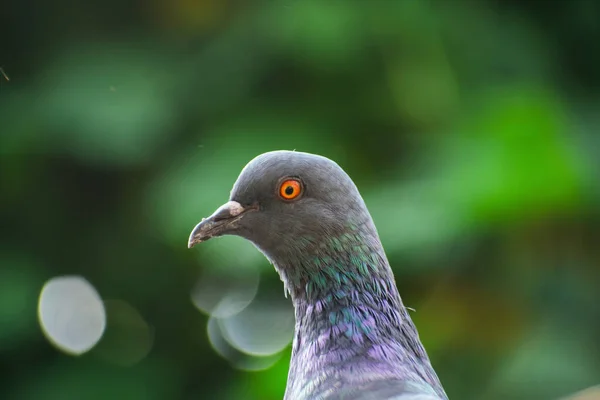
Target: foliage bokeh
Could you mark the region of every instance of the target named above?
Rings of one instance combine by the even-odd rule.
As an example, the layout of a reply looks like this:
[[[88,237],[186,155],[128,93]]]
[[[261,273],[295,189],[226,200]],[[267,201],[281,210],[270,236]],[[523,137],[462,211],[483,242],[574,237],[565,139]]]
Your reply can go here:
[[[215,322],[195,306],[191,294],[205,276],[220,275],[222,284],[254,268],[260,275],[255,295],[285,319],[283,288],[271,266],[251,245],[235,238],[223,238],[189,251],[185,243],[192,226],[226,200],[232,184],[246,161],[267,150],[293,149],[321,154],[336,160],[355,180],[375,219],[405,303],[417,310],[411,314],[451,399],[555,399],[600,382],[600,254],[599,250],[600,138],[597,132],[600,112],[600,2],[580,0],[565,2],[440,0],[436,1],[268,1],[252,3],[219,0],[124,2],[12,2],[0,9],[0,65],[7,76],[0,76],[0,170],[2,237],[0,248],[0,357],[4,372],[0,397],[13,400],[64,399],[277,399],[283,397],[290,348],[269,360],[240,353],[219,355],[206,330]],[[81,275],[91,282],[105,300],[109,325],[97,348],[75,358],[56,350],[44,337],[37,321],[37,302],[44,281],[60,275]]]

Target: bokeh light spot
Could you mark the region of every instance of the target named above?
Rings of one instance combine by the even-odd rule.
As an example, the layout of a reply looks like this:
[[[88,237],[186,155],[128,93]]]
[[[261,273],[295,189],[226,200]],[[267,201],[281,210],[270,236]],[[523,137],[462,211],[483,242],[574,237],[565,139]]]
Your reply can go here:
[[[147,323],[138,310],[128,303],[122,300],[111,299],[104,302],[107,316],[107,328],[102,340],[94,350],[99,357],[111,363],[124,366],[131,366],[136,364],[145,358],[152,348],[154,341],[154,333],[151,327]]]
[[[102,336],[106,325],[106,315],[103,303],[95,288],[86,280],[79,276],[64,276],[50,279],[43,287],[39,298],[38,309],[38,317],[43,333],[52,344],[60,350],[70,355],[79,355],[88,351],[95,346]]]
[[[265,356],[254,356],[246,354],[231,346],[225,338],[217,318],[211,317],[208,322],[207,329],[208,338],[213,348],[220,356],[229,361],[234,368],[247,371],[257,371],[269,369],[281,358],[282,353]]]
[[[234,315],[245,309],[252,301],[255,297],[257,293],[260,277],[257,269],[250,266],[243,267],[234,271],[229,270],[223,271],[207,270],[200,278],[193,289],[191,295],[192,302],[197,308],[207,314],[219,318],[226,318]]]
[[[295,322],[292,304],[284,299],[280,301],[270,302],[254,301],[241,312],[230,317],[218,320],[221,329],[224,337],[232,346],[245,353],[257,356],[266,356],[281,352],[285,347],[289,345],[293,337]]]

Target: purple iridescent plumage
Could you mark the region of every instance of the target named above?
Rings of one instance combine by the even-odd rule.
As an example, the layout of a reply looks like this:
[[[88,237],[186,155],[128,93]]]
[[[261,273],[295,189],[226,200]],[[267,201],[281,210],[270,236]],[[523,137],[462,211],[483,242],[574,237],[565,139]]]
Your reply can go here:
[[[369,386],[369,394],[377,387],[376,382],[393,392],[391,382],[396,382],[398,388],[405,388],[405,397],[397,397],[401,394],[396,391],[393,397],[375,397],[380,398],[418,399],[418,395],[433,399],[445,399],[446,395],[421,343],[416,330],[398,294],[392,274],[374,228],[368,229],[370,224],[362,224],[359,232],[348,226],[349,232],[336,241],[351,251],[343,252],[332,251],[331,243],[327,240],[323,241],[320,252],[328,263],[318,262],[320,271],[307,277],[305,281],[290,281],[285,272],[303,267],[294,265],[277,266],[291,292],[296,312],[296,329],[286,399],[318,398],[361,398],[361,387]],[[340,397],[335,388],[346,388],[345,397]],[[309,260],[300,259],[305,268]],[[306,291],[307,285],[319,288]],[[407,385],[411,386],[414,393],[406,389]]]

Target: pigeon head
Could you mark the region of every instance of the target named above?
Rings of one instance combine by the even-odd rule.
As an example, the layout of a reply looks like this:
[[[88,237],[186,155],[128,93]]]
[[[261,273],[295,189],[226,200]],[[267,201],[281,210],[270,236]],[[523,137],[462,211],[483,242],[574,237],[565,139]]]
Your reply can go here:
[[[245,166],[234,185],[229,200],[197,225],[190,234],[188,248],[217,236],[237,235],[250,241],[274,264],[295,306],[296,325],[285,399],[343,398],[352,399],[382,398],[392,399],[447,399],[444,391],[419,340],[417,332],[399,296],[392,272],[372,220],[363,200],[351,179],[336,163],[324,157],[300,152],[276,151],[259,155]]]
[[[259,155],[245,166],[234,185],[228,202],[221,206],[209,217],[204,219],[193,229],[188,242],[189,247],[214,237],[226,235],[237,235],[250,241],[273,263],[280,266],[294,260],[312,257],[320,251],[323,238],[343,235],[349,228],[363,225],[370,220],[364,203],[356,187],[348,175],[334,162],[324,157],[307,153],[290,151],[274,151]]]

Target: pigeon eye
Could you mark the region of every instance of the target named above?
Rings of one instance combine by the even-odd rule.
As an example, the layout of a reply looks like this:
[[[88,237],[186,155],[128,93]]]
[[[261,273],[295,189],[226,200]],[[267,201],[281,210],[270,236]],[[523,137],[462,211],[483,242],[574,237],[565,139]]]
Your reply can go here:
[[[296,179],[288,179],[281,183],[279,190],[279,194],[283,199],[288,200],[292,200],[296,198],[300,195],[302,191],[302,187],[300,182]]]

